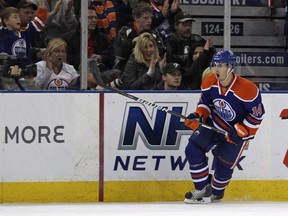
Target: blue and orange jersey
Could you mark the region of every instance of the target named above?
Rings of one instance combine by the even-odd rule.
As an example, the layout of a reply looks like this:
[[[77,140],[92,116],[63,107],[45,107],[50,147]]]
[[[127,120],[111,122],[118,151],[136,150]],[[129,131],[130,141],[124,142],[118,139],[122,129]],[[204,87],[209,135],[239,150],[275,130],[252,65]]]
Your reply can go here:
[[[254,83],[235,74],[233,79],[229,86],[224,89],[219,82],[214,73],[212,73],[205,78],[202,83],[201,87],[202,93],[199,101],[197,107],[197,112],[201,112],[206,119],[210,116],[212,119],[215,127],[222,130],[227,131],[237,123],[241,124],[249,131],[249,136],[244,139],[253,139],[263,119],[265,112],[260,92],[258,88]]]
[[[20,31],[23,32],[24,32],[30,28],[31,28],[30,26],[32,25],[34,30],[38,32],[42,31],[46,23],[47,19],[47,9],[42,8],[38,8],[35,16],[32,22],[27,25],[23,27],[21,27]]]
[[[112,2],[107,0],[103,3],[98,2],[91,0],[90,0],[93,6],[95,6],[98,18],[97,24],[98,28],[104,32],[107,35],[109,42],[113,41],[113,40],[116,36],[117,32],[116,31],[117,26],[116,17],[116,10]]]
[[[7,28],[2,28],[0,31],[0,36],[1,40],[0,45],[0,52],[6,53],[9,55],[18,56],[16,57],[25,58],[27,57],[27,45],[26,40],[21,37],[21,33],[18,31],[15,32],[15,31],[8,30]]]
[[[26,40],[27,44],[27,57],[30,58],[31,56],[31,50],[32,42],[35,40],[36,36],[37,33],[42,31],[46,24],[47,18],[47,9],[45,8],[38,8],[36,14],[35,18],[27,25],[21,28],[20,30],[22,38],[23,38]]]

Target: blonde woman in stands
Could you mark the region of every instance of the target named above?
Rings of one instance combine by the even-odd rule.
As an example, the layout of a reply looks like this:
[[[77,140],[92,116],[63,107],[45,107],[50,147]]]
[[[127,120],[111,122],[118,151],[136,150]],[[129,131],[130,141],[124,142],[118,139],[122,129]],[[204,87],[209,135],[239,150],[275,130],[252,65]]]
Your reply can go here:
[[[36,85],[43,90],[62,90],[73,89],[77,88],[77,83],[79,75],[73,66],[66,63],[67,51],[67,45],[65,41],[59,38],[56,38],[49,41],[47,48],[44,55],[44,60],[36,63],[37,67],[37,75],[34,80]]]
[[[146,32],[142,34],[136,38],[136,44],[132,54],[126,65],[123,75],[121,79],[124,85],[124,89],[139,90],[148,90],[153,89],[156,84],[161,81],[161,72],[160,68],[164,67],[166,63],[166,56],[161,61],[159,54],[159,50],[158,50],[156,42],[154,38],[151,34]]]

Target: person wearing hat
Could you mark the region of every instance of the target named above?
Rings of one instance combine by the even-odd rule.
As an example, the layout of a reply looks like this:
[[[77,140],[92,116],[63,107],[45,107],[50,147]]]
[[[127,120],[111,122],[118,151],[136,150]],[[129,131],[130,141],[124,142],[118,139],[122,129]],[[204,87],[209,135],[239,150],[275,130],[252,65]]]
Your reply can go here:
[[[182,82],[182,76],[183,70],[179,64],[171,62],[166,64],[162,71],[162,81],[156,85],[155,90],[184,90],[186,89]]]
[[[29,1],[25,0],[21,0],[16,6],[19,10],[21,22],[21,27],[25,27],[29,24],[28,23],[32,22],[35,17],[37,8],[39,8],[35,4]]]
[[[201,41],[205,41],[201,36],[194,34],[192,34],[192,23],[196,21],[193,19],[192,15],[184,11],[181,12],[176,14],[174,18],[174,27],[175,31],[167,40],[167,61],[170,62],[176,62],[183,66],[187,63],[188,55],[190,49],[192,45],[196,42]]]
[[[36,62],[42,58],[40,57],[36,57],[38,56],[42,56],[42,52],[39,45],[40,43],[44,43],[42,39],[40,37],[45,25],[47,20],[48,14],[47,8],[45,4],[46,0],[39,0],[39,4],[38,5],[35,3],[31,1],[27,0],[20,0],[16,6],[18,8],[20,16],[21,24],[21,29],[20,27],[21,34],[25,35],[25,37],[27,41],[28,46],[27,47],[27,56],[29,59],[30,64]],[[45,46],[46,48],[46,43]]]

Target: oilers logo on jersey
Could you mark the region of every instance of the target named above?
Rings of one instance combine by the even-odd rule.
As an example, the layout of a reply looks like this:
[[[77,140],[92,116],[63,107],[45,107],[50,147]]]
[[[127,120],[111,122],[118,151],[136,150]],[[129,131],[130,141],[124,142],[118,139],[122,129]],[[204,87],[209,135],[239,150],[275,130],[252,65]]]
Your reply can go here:
[[[12,55],[19,57],[25,58],[26,56],[26,47],[27,49],[26,41],[23,39],[20,39],[16,40],[13,44],[11,48]]]
[[[50,90],[65,90],[69,87],[69,83],[65,80],[60,78],[56,78],[56,79],[51,80],[49,84],[48,85],[47,89]]]
[[[235,118],[236,114],[232,107],[231,106],[227,101],[218,98],[218,99],[214,101],[215,112],[223,119],[226,121],[231,121]]]

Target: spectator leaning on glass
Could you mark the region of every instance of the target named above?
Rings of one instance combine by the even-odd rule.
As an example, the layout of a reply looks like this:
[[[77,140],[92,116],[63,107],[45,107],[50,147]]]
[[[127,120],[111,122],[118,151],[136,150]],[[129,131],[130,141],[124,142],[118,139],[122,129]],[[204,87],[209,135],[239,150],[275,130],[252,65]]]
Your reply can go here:
[[[37,75],[34,80],[35,80],[35,84],[43,90],[64,90],[77,88],[78,79],[79,75],[73,66],[66,63],[66,58],[67,54],[66,52],[67,46],[65,41],[59,38],[56,38],[49,41],[47,48],[44,55],[44,60],[36,63],[37,67]]]

